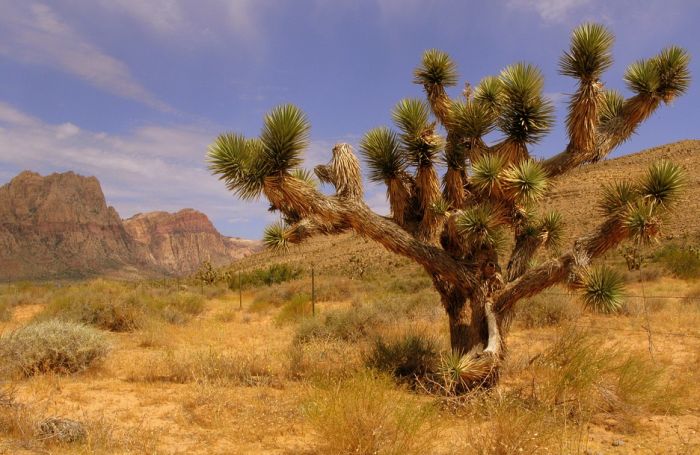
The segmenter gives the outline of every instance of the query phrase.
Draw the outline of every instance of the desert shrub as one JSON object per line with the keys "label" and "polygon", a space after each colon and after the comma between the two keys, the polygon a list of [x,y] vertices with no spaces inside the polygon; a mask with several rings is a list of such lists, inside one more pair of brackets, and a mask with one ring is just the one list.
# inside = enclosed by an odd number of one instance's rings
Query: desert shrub
{"label": "desert shrub", "polygon": [[308,288],[297,282],[292,283],[287,283],[277,284],[256,290],[254,299],[248,310],[252,312],[259,312],[264,311],[270,308],[278,308],[289,302],[294,296],[305,292]]}
{"label": "desert shrub", "polygon": [[293,296],[290,301],[283,305],[279,313],[276,318],[276,323],[281,324],[295,322],[303,318],[310,317],[312,316],[312,305],[310,295],[302,293]]}
{"label": "desert shrub", "polygon": [[35,323],[18,329],[0,338],[0,361],[7,373],[28,376],[41,373],[54,372],[65,374],[77,372],[85,369],[105,357],[108,351],[108,343],[103,334],[96,330],[82,325],[69,322],[53,320]]}
{"label": "desert shrub", "polygon": [[119,332],[134,330],[139,327],[143,318],[143,309],[132,291],[122,284],[112,283],[102,280],[97,280],[87,284],[73,285],[59,292],[48,304],[38,318],[45,320],[50,319],[58,319],[92,325],[102,329]]}
{"label": "desert shrub", "polygon": [[[36,425],[36,419],[33,414],[32,409],[16,400],[14,389],[8,387],[3,385],[0,389],[0,436],[9,437],[13,441],[21,444],[26,447],[30,447],[32,442]],[[1,448],[5,445],[0,445]]]}
{"label": "desert shrub", "polygon": [[295,337],[295,342],[304,342],[314,338],[332,338],[350,341],[356,341],[369,335],[384,319],[385,315],[381,314],[375,306],[360,306],[344,310],[334,310],[310,319],[304,319],[297,329]]}
{"label": "desert shrub", "polygon": [[[248,272],[240,273],[240,284],[242,288],[260,287],[264,285],[268,286],[294,280],[298,278],[302,275],[301,269],[287,264],[274,264],[264,269],[258,269]],[[232,273],[229,282],[229,288],[232,290],[239,290],[239,277],[237,273]]]}
{"label": "desert shrub", "polygon": [[12,317],[13,306],[9,300],[2,297],[4,296],[0,296],[0,321],[8,321]]}
{"label": "desert shrub", "polygon": [[700,278],[700,249],[693,247],[683,247],[676,245],[666,245],[656,254],[655,258],[676,277],[684,279],[695,279]]}
{"label": "desert shrub", "polygon": [[58,319],[77,322],[116,332],[132,331],[143,327],[149,318],[159,318],[171,323],[181,324],[203,311],[206,301],[201,295],[186,291],[178,291],[160,287],[154,287],[141,284],[136,286],[102,280],[96,280],[90,283],[74,285],[60,291],[48,304],[40,315],[39,319]]}
{"label": "desert shrub", "polygon": [[656,413],[671,414],[679,411],[679,401],[683,393],[681,384],[670,384],[665,377],[665,368],[651,361],[648,357],[635,353],[627,353],[615,366],[613,371],[614,375],[613,390],[621,406],[633,411],[639,409]]}
{"label": "desert shrub", "polygon": [[177,352],[167,352],[159,354],[155,357],[146,359],[145,372],[137,372],[131,376],[131,380],[148,381],[163,381],[177,383],[205,383],[225,385],[234,384],[249,385],[270,384],[275,376],[270,366],[265,364],[263,359],[256,356],[236,355],[228,352],[209,349],[207,350],[192,350]]}
{"label": "desert shrub", "polygon": [[304,409],[304,414],[319,436],[321,452],[325,454],[378,454],[382,455],[417,454],[430,453],[433,439],[435,433],[430,424],[432,410],[417,403],[414,397],[395,390],[392,381],[385,377],[376,378],[366,373],[357,375],[328,388],[314,390]]}
{"label": "desert shrub", "polygon": [[528,402],[513,394],[490,394],[481,392],[471,397],[468,411],[476,422],[467,426],[464,441],[464,452],[484,455],[491,454],[495,455],[548,453],[553,445],[560,443],[564,429],[557,414],[552,412],[536,403]]}
{"label": "desert shrub", "polygon": [[406,275],[402,274],[394,277],[388,283],[387,289],[389,292],[396,293],[412,294],[427,289],[432,289],[432,283],[429,277],[424,273],[418,273],[416,274],[410,274]]}
{"label": "desert shrub", "polygon": [[[342,301],[346,301],[350,299],[361,291],[368,291],[372,287],[370,283],[349,279],[343,276],[336,276],[330,277],[325,276],[316,278],[316,297],[318,302]],[[310,282],[309,287],[310,290]]]}
{"label": "desert shrub", "polygon": [[696,286],[689,290],[686,294],[683,299],[683,303],[694,307],[700,309],[700,286]]}
{"label": "desert shrub", "polygon": [[665,378],[664,368],[654,364],[641,354],[624,352],[614,346],[605,345],[602,339],[589,332],[567,328],[533,365],[540,380],[541,390],[537,392],[540,399],[551,406],[565,408],[565,414],[574,416],[604,411],[634,411],[639,409],[673,411],[676,407],[681,392],[678,388],[670,387]]}
{"label": "desert shrub", "polygon": [[285,370],[289,378],[297,380],[325,380],[346,378],[356,373],[362,366],[362,359],[357,346],[350,342],[334,339],[315,338],[303,343],[292,343],[286,353],[287,366]]}
{"label": "desert shrub", "polygon": [[516,321],[520,322],[524,327],[528,328],[543,327],[555,325],[565,321],[573,320],[578,316],[579,312],[572,301],[571,297],[563,293],[549,294],[545,293],[520,302],[516,308]]}
{"label": "desert shrub", "polygon": [[[149,299],[143,299],[142,302],[148,311],[154,312],[168,322],[176,324],[181,324],[188,321],[191,317],[199,314],[204,310],[205,304],[205,299],[200,295],[195,293],[184,291],[175,292],[153,297]],[[143,300],[149,300],[145,302]]]}
{"label": "desert shrub", "polygon": [[614,353],[609,349],[602,349],[602,340],[585,331],[565,329],[548,349],[537,361],[538,366],[545,367],[542,371],[546,390],[545,395],[552,405],[568,405],[587,410],[598,410],[601,406],[599,390],[604,376],[611,368],[614,357]]}
{"label": "desert shrub", "polygon": [[375,339],[369,351],[365,356],[365,364],[369,367],[389,374],[400,379],[410,379],[424,376],[434,371],[439,359],[439,347],[437,342],[434,338],[417,333],[405,333],[399,336],[387,339],[379,336]]}
{"label": "desert shrub", "polygon": [[440,308],[439,304],[440,300],[439,295],[432,289],[424,289],[408,294],[390,294],[375,296],[371,299],[372,301],[371,306],[375,307],[377,311],[382,313],[387,319],[413,319],[429,317],[432,315],[438,315]]}

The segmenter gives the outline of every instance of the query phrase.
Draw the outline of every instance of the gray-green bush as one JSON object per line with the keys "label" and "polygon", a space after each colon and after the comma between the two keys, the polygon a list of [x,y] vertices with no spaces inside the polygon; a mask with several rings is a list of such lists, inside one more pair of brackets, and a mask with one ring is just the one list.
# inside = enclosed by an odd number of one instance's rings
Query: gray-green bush
{"label": "gray-green bush", "polygon": [[109,349],[109,344],[103,333],[90,327],[70,322],[55,320],[51,320],[32,324],[15,330],[0,338],[0,363],[2,372],[7,375],[29,376],[43,373],[52,372],[67,374],[84,370],[105,357]]}

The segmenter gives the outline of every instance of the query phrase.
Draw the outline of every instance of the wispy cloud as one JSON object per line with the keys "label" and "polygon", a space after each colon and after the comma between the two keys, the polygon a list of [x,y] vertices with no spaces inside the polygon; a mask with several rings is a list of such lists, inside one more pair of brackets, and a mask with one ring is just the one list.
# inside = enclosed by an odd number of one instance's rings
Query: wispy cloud
{"label": "wispy cloud", "polygon": [[[196,125],[177,125],[168,127],[156,125],[142,126],[124,134],[112,134],[87,130],[72,123],[51,124],[26,114],[11,105],[0,101],[0,172],[0,185],[11,176],[6,170],[13,169],[13,173],[26,169],[43,173],[60,172],[71,170],[83,175],[95,175],[100,181],[107,199],[124,218],[136,213],[157,210],[176,211],[186,207],[193,207],[208,214],[225,234],[256,238],[260,235],[262,226],[276,219],[275,215],[268,212],[265,201],[252,202],[237,200],[206,168],[205,157],[206,149],[218,132],[210,128]],[[321,140],[311,141],[306,153],[305,167],[311,169],[318,164],[327,162],[331,154],[333,143]],[[371,202],[381,208],[381,197]]]}
{"label": "wispy cloud", "polygon": [[272,4],[256,0],[214,0],[194,2],[185,0],[99,0],[98,4],[105,12],[120,14],[130,19],[152,34],[165,39],[169,42],[190,47],[214,41],[228,40],[233,36],[238,41],[257,48],[263,37],[261,22],[262,15]]}
{"label": "wispy cloud", "polygon": [[24,62],[56,68],[78,77],[99,88],[119,96],[135,100],[162,111],[171,112],[172,108],[156,97],[134,79],[125,63],[107,54],[86,39],[66,22],[48,5],[29,2],[15,2],[11,0],[0,0],[0,54]]}
{"label": "wispy cloud", "polygon": [[593,0],[509,0],[508,6],[521,11],[534,11],[546,22],[559,23],[567,21],[574,13],[582,7],[591,4]]}
{"label": "wispy cloud", "polygon": [[174,211],[187,207],[193,207],[203,211],[217,221],[220,229],[230,235],[259,236],[260,222],[269,218],[266,204],[237,201],[206,168],[204,157],[206,149],[216,133],[204,128],[188,125],[171,127],[151,126],[139,128],[126,134],[116,135],[85,130],[71,123],[51,124],[35,119],[0,101],[0,166],[6,178],[10,168],[13,173],[26,169],[44,173],[74,171],[83,175],[94,175],[100,180],[109,203],[115,206],[124,218],[135,213],[156,210]]}

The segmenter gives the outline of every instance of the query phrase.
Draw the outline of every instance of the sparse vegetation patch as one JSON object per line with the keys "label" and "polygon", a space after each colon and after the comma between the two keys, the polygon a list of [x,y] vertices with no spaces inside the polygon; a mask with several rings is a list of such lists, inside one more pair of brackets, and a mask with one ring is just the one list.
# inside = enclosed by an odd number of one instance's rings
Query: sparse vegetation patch
{"label": "sparse vegetation patch", "polygon": [[78,372],[86,369],[105,357],[109,349],[109,344],[102,333],[94,329],[75,323],[56,320],[51,320],[32,324],[15,330],[5,335],[0,338],[0,363],[5,374],[27,376],[51,372],[65,374]]}

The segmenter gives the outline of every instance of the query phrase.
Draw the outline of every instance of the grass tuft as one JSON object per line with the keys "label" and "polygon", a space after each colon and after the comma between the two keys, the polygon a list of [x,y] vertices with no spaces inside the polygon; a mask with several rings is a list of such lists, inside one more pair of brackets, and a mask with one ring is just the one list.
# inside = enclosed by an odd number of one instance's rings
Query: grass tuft
{"label": "grass tuft", "polygon": [[431,409],[417,403],[415,398],[402,394],[396,390],[392,381],[385,377],[375,378],[365,372],[325,389],[315,389],[304,410],[305,415],[319,437],[321,452],[325,454],[370,454],[389,455],[430,453],[433,441],[434,432],[429,423],[432,413]]}

